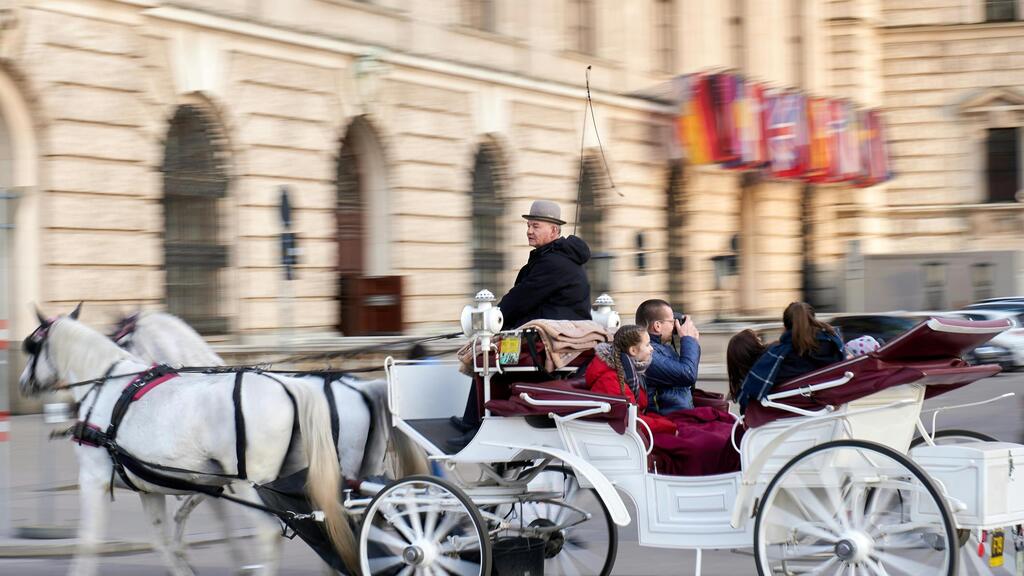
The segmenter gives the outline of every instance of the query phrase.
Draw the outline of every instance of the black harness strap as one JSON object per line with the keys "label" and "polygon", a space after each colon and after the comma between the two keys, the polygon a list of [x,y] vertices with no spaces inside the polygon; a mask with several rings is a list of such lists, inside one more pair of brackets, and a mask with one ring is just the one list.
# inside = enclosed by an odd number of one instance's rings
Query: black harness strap
{"label": "black harness strap", "polygon": [[234,381],[233,396],[232,394],[235,416],[236,449],[237,467],[237,477],[240,479],[247,479],[246,462],[246,451],[247,443],[245,419],[241,403],[241,394],[242,382],[245,372],[241,371],[236,373]]}
{"label": "black harness strap", "polygon": [[340,423],[338,415],[336,400],[333,390],[332,384],[334,379],[332,375],[326,374],[323,377],[324,382],[323,387],[329,408],[332,436],[337,458],[340,460],[341,454],[338,445],[340,434]]}

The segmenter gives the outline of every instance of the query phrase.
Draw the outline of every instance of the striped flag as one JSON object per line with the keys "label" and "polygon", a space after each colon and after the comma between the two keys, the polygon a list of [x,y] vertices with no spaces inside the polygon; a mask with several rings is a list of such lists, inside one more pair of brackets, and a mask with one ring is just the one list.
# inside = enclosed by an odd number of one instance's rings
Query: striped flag
{"label": "striped flag", "polygon": [[830,102],[823,98],[812,98],[808,100],[807,113],[810,137],[810,149],[808,169],[806,173],[806,179],[812,182],[822,182],[827,181],[832,163],[832,156],[830,144],[829,122],[830,118]]}
{"label": "striped flag", "polygon": [[802,176],[807,166],[808,143],[806,126],[805,98],[800,94],[793,92],[771,94],[767,99],[764,115],[766,151],[769,169],[773,176],[781,178],[790,178]]}
{"label": "striped flag", "polygon": [[714,118],[711,113],[711,95],[707,75],[694,74],[684,77],[682,84],[682,99],[683,103],[679,121],[679,131],[680,139],[686,151],[689,161],[694,164],[706,164],[714,162],[715,153],[714,146],[716,142]]}

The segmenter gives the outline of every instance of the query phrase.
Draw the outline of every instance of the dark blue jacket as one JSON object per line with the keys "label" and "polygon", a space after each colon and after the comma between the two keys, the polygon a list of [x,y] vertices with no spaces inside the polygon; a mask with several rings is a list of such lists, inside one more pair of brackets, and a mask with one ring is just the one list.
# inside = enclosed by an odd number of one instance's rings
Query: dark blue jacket
{"label": "dark blue jacket", "polygon": [[511,329],[535,319],[572,320],[591,320],[590,287],[583,265],[590,259],[590,247],[580,238],[570,235],[531,251],[526,265],[521,268],[514,285],[498,304],[504,316],[504,328]]}
{"label": "dark blue jacket", "polygon": [[679,353],[675,351],[671,344],[661,343],[659,334],[650,334],[653,353],[646,375],[648,389],[653,392],[651,408],[662,414],[684,409],[693,409],[692,391],[697,379],[700,356],[700,345],[694,337],[681,337]]}
{"label": "dark blue jacket", "polygon": [[846,357],[842,340],[834,333],[822,329],[816,335],[817,347],[806,355],[800,355],[793,349],[791,333],[787,331],[782,334],[778,342],[770,346],[755,363],[744,380],[737,401],[743,413],[750,400],[760,400],[770,393],[775,384],[785,382],[833,363],[841,361]]}

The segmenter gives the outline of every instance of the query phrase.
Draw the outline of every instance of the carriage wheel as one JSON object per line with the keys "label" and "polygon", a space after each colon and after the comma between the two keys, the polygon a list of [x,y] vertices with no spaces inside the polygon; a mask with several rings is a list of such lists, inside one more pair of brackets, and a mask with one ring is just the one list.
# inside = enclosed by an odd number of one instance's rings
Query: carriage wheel
{"label": "carriage wheel", "polygon": [[[548,576],[609,576],[616,560],[618,538],[617,529],[605,505],[595,490],[581,488],[573,470],[564,466],[555,465],[547,467],[529,483],[529,490],[536,491],[562,492],[559,502],[523,502],[521,524],[525,527],[541,528],[541,536],[546,540],[544,574]],[[543,529],[565,524],[570,526],[550,532]]]}
{"label": "carriage wheel", "polygon": [[[934,440],[937,445],[944,445],[983,441],[998,441],[995,437],[982,433],[969,430],[955,429],[945,429],[936,431],[934,435]],[[910,448],[914,448],[925,444],[924,438],[920,436],[916,436],[910,444]]]}
{"label": "carriage wheel", "polygon": [[411,476],[392,482],[374,497],[365,512],[360,535],[360,559],[363,576],[407,576],[415,574],[474,576],[488,576],[491,566],[491,551],[488,532],[476,506],[462,490],[447,481],[428,476]]}
{"label": "carriage wheel", "polygon": [[[759,504],[754,530],[755,558],[759,575],[792,574],[821,574],[952,575],[956,573],[959,549],[953,516],[945,500],[925,472],[905,455],[876,443],[854,440],[844,440],[821,444],[805,451],[788,462],[770,482]],[[916,497],[921,505],[938,512],[939,520],[933,523],[915,522],[910,517],[908,504]]]}

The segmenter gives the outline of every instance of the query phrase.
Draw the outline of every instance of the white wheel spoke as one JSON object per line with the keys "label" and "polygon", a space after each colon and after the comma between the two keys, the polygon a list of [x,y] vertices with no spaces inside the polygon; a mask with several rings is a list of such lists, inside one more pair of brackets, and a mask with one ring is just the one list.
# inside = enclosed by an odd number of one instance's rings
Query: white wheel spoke
{"label": "white wheel spoke", "polygon": [[459,576],[479,576],[481,569],[480,565],[463,560],[442,555],[437,557],[436,562],[445,570],[451,574],[455,574]]}
{"label": "white wheel spoke", "polygon": [[414,574],[415,568],[414,566],[410,565],[411,566],[407,566],[396,576],[411,576]]}
{"label": "white wheel spoke", "polygon": [[567,544],[560,551],[559,556],[564,555],[576,561],[583,562],[596,566],[599,570],[605,559],[589,549],[576,544],[571,545]]}
{"label": "white wheel spoke", "polygon": [[783,508],[781,506],[775,505],[772,512],[780,517],[778,518],[767,518],[769,524],[773,526],[778,526],[784,529],[788,532],[790,529],[799,531],[805,534],[816,537],[830,543],[836,542],[839,538],[837,534],[809,522],[790,511]]}
{"label": "white wheel spoke", "polygon": [[432,541],[437,544],[455,529],[459,524],[462,519],[455,513],[449,510],[444,516],[441,522],[433,533],[432,536]]}
{"label": "white wheel spoke", "polygon": [[790,476],[794,481],[795,486],[786,486],[781,489],[790,492],[794,501],[798,506],[806,507],[809,513],[817,517],[815,520],[825,524],[835,533],[841,533],[843,530],[836,518],[834,513],[830,513],[815,493],[813,489],[807,487],[802,478],[797,473]]}
{"label": "white wheel spoke", "polygon": [[370,575],[383,571],[391,569],[403,563],[400,555],[392,556],[373,558],[369,559]]}
{"label": "white wheel spoke", "polygon": [[418,495],[414,493],[403,501],[406,508],[410,525],[416,541],[423,538],[424,534],[422,520],[419,510]]}
{"label": "white wheel spoke", "polygon": [[880,565],[893,568],[911,576],[923,574],[931,574],[935,573],[936,567],[927,565],[904,556],[882,551],[876,551],[875,556]]}
{"label": "white wheel spoke", "polygon": [[368,538],[369,540],[383,545],[389,547],[403,549],[411,542],[401,539],[395,535],[386,531],[375,525],[371,525]]}
{"label": "white wheel spoke", "polygon": [[827,571],[840,561],[838,559],[836,556],[832,556],[824,562],[809,572],[808,571],[808,576],[816,576],[820,575],[831,574],[832,573]]}
{"label": "white wheel spoke", "polygon": [[407,542],[413,542],[417,539],[404,517],[403,512],[397,509],[392,501],[387,504],[392,513],[382,512],[386,520],[405,538]]}

